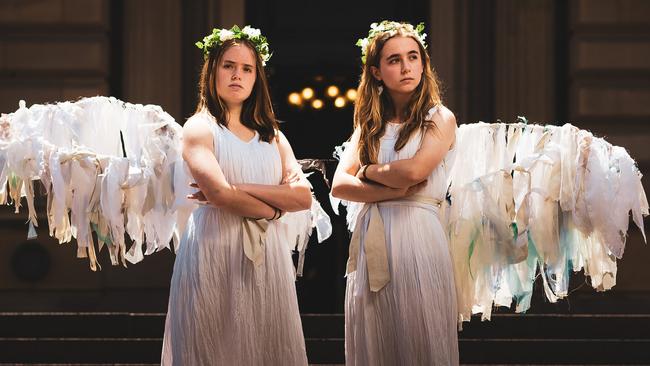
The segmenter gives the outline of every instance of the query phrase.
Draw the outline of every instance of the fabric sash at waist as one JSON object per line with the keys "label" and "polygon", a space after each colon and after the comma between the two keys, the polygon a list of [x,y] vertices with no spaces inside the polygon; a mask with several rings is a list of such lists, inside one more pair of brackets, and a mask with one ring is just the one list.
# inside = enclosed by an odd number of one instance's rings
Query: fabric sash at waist
{"label": "fabric sash at waist", "polygon": [[[268,228],[270,224],[269,220],[265,219],[243,218],[241,222],[242,232],[243,250],[246,257],[256,266],[262,264],[264,260],[264,247]],[[215,210],[219,209],[208,204],[199,203],[199,207],[196,209]]]}
{"label": "fabric sash at waist", "polygon": [[390,275],[388,261],[384,224],[378,208],[384,206],[403,205],[418,206],[422,205],[436,211],[441,207],[442,200],[422,195],[413,195],[396,200],[385,201],[365,204],[358,216],[352,236],[349,248],[349,256],[347,266],[346,275],[356,271],[358,258],[360,249],[360,239],[362,228],[362,221],[366,215],[369,215],[369,222],[364,237],[364,251],[366,258],[370,290],[374,292],[380,291],[390,280]]}

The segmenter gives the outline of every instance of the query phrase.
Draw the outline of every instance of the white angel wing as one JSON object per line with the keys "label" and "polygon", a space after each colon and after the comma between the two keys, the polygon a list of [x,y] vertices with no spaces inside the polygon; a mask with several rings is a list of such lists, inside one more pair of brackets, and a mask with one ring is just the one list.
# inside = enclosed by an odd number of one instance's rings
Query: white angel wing
{"label": "white angel wing", "polygon": [[471,314],[482,313],[482,319],[489,319],[493,305],[508,306],[515,300],[517,313],[529,309],[534,281],[539,273],[546,296],[551,303],[567,296],[570,272],[584,270],[596,290],[607,290],[616,284],[616,259],[623,255],[630,210],[636,224],[644,234],[642,217],[648,214],[648,203],[640,180],[642,176],[626,151],[571,125],[559,127],[522,124],[489,124],[481,123],[461,125],[457,134],[458,154],[450,175],[451,206],[448,210],[448,228],[451,254],[454,265],[460,321],[470,320]]}
{"label": "white angel wing", "polygon": [[[26,197],[30,221],[30,235],[35,236],[36,214],[34,207],[33,180],[40,180],[46,187],[48,195],[47,216],[51,235],[61,243],[77,238],[77,257],[89,257],[91,270],[101,268],[97,262],[97,253],[106,245],[113,265],[139,262],[147,255],[169,247],[171,240],[178,249],[180,234],[196,204],[185,197],[193,191],[189,185],[193,180],[182,158],[181,128],[171,116],[155,105],[139,105],[126,103],[111,97],[91,97],[77,101],[27,107],[22,100],[16,113],[0,115],[0,203],[5,203],[10,197],[19,210],[22,197]],[[331,233],[331,225],[328,217],[314,198],[311,210],[289,215],[284,220],[287,228],[296,240],[293,247],[299,251],[303,260],[308,238],[313,228],[317,229],[319,242],[325,240]],[[127,252],[126,232],[133,242]],[[93,232],[98,240],[95,247]]]}
{"label": "white angel wing", "polygon": [[[36,226],[36,214],[33,208],[33,180],[40,180],[46,187],[48,194],[47,216],[51,235],[61,242],[69,242],[74,236],[77,240],[79,257],[89,257],[91,269],[97,269],[96,252],[106,245],[109,249],[112,263],[126,265],[126,260],[134,263],[142,259],[141,247],[144,242],[155,249],[168,246],[176,224],[173,209],[173,167],[180,158],[181,140],[181,127],[159,107],[128,104],[114,98],[94,97],[77,101],[45,105],[34,105],[27,109],[23,101],[16,112],[1,117],[3,133],[0,137],[0,184],[8,182],[10,195],[18,210],[22,196],[26,198],[32,224]],[[124,232],[132,237],[134,244],[127,254]],[[96,249],[91,232],[95,232],[98,241]],[[125,147],[121,143],[121,136],[125,137]]]}

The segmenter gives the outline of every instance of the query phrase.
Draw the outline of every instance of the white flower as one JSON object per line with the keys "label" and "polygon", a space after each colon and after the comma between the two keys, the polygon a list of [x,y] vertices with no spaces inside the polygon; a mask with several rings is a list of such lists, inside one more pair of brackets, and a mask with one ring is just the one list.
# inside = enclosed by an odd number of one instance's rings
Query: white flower
{"label": "white flower", "polygon": [[424,41],[427,36],[427,34],[426,33],[422,33],[420,37],[420,41],[424,43]]}
{"label": "white flower", "polygon": [[360,45],[362,50],[364,54],[367,52],[367,48],[369,44],[369,39],[367,38],[365,38],[361,40],[361,45]]}
{"label": "white flower", "polygon": [[228,30],[222,29],[219,34],[219,38],[221,42],[225,42],[226,41],[234,38],[234,34],[232,31]]}
{"label": "white flower", "polygon": [[246,34],[249,38],[256,38],[260,36],[261,35],[261,31],[258,29],[253,28],[249,26],[247,26],[242,29],[242,33]]}

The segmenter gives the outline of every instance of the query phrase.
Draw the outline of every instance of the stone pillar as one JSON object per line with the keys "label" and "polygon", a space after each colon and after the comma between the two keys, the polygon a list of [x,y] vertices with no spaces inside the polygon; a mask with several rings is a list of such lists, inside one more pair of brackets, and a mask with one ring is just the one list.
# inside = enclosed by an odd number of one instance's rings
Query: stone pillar
{"label": "stone pillar", "polygon": [[518,115],[525,115],[532,122],[552,123],[556,118],[556,105],[555,90],[556,86],[555,53],[555,2],[546,0],[497,0],[495,11],[495,88],[494,92],[495,117],[509,122],[515,120]]}
{"label": "stone pillar", "polygon": [[123,7],[123,66],[122,99],[134,103],[151,103],[159,105],[177,120],[181,117],[181,61],[182,57],[181,38],[181,0],[140,0],[136,1],[125,1]]}

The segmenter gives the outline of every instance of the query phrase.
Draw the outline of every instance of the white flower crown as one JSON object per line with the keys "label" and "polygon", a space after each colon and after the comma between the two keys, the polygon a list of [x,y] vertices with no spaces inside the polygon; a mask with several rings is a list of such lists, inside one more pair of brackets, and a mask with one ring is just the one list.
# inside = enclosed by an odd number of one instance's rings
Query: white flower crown
{"label": "white flower crown", "polygon": [[272,54],[269,50],[269,46],[266,37],[262,36],[260,30],[249,26],[248,25],[241,29],[235,24],[231,29],[218,29],[214,28],[211,33],[203,38],[203,42],[200,41],[195,43],[198,48],[203,50],[204,55],[204,59],[207,59],[210,51],[227,41],[233,39],[247,39],[254,45],[257,52],[260,56],[262,60],[262,64],[265,66],[267,61],[271,58]]}
{"label": "white flower crown", "polygon": [[356,45],[361,48],[362,55],[361,60],[365,65],[369,45],[370,45],[373,39],[387,32],[391,37],[397,34],[399,30],[401,30],[408,35],[412,36],[420,42],[424,49],[428,47],[424,41],[427,35],[423,32],[425,28],[424,23],[420,23],[415,27],[409,23],[405,23],[385,20],[379,23],[372,23],[371,28],[367,37],[357,41]]}

